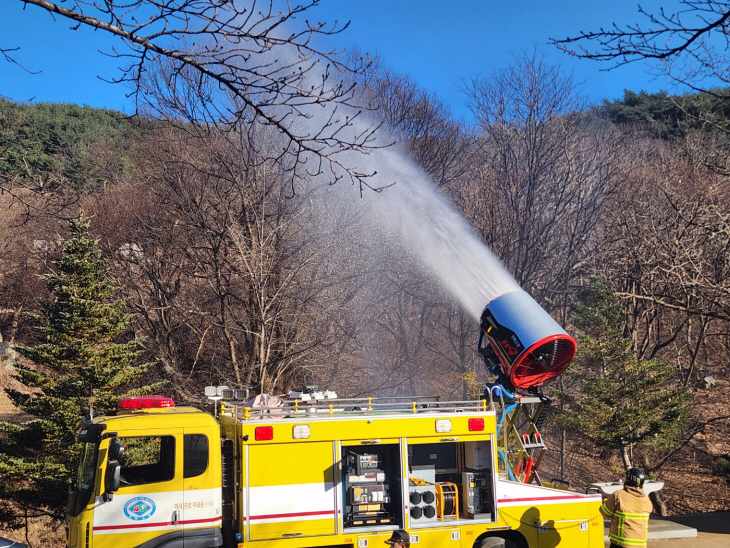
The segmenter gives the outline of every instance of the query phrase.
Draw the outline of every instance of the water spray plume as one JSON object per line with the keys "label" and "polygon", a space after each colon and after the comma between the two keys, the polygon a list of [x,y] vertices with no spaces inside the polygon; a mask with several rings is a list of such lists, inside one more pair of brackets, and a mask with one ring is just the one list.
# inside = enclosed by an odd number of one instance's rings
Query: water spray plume
{"label": "water spray plume", "polygon": [[487,246],[479,239],[472,229],[427,176],[394,148],[371,152],[368,162],[377,162],[378,172],[387,174],[396,184],[380,193],[373,193],[365,198],[373,212],[372,219],[389,235],[388,241],[400,246],[423,265],[440,283],[480,324],[497,358],[495,363],[501,370],[505,383],[519,389],[534,389],[561,374],[574,359],[577,344],[517,283]]}
{"label": "water spray plume", "polygon": [[393,148],[374,151],[368,157],[368,162],[375,164],[383,179],[393,181],[394,185],[379,193],[373,193],[365,198],[373,211],[373,220],[390,236],[389,241],[398,246],[428,270],[439,282],[442,287],[457,300],[468,313],[478,321],[485,305],[500,295],[520,289],[518,284],[491,251],[478,237],[462,216],[458,214],[447,198],[440,194],[432,181],[408,159]]}

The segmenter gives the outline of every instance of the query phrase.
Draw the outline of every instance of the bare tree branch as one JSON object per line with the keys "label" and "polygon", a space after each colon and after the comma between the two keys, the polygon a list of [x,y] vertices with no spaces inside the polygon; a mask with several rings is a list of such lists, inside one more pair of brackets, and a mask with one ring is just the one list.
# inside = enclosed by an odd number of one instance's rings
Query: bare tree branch
{"label": "bare tree branch", "polygon": [[20,51],[20,47],[15,47],[13,48],[0,48],[0,55],[2,55],[7,62],[11,63],[16,65],[25,71],[31,74],[38,74],[39,72],[35,72],[30,70],[16,60],[14,56],[10,55],[10,52]]}
{"label": "bare tree branch", "polygon": [[[602,29],[594,32],[581,32],[581,36],[557,40],[553,38],[551,42],[567,53],[580,57],[604,61],[613,59],[620,65],[642,59],[655,59],[664,60],[692,50],[693,46],[715,30],[725,33],[730,15],[730,4],[711,0],[685,0],[680,3],[688,8],[669,15],[661,8],[659,15],[650,14],[639,6],[639,13],[647,18],[650,26],[645,30],[638,24],[622,27],[614,23],[609,31]],[[597,44],[596,49],[591,49],[583,44]],[[685,24],[687,18],[698,24],[691,25]]]}
{"label": "bare tree branch", "polygon": [[637,23],[621,26],[614,23],[610,28],[589,32],[581,32],[579,36],[550,40],[561,50],[576,57],[613,63],[608,69],[643,60],[664,62],[666,74],[678,84],[687,86],[694,91],[711,92],[715,88],[730,82],[730,58],[727,53],[730,45],[730,2],[715,0],[682,0],[676,12],[668,13],[661,9],[658,14],[650,13],[639,7],[639,14],[644,18],[645,26]]}

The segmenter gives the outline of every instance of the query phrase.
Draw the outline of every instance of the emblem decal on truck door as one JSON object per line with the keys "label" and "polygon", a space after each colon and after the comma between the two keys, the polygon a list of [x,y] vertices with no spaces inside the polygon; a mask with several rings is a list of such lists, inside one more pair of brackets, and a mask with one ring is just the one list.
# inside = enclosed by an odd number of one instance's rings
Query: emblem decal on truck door
{"label": "emblem decal on truck door", "polygon": [[134,497],[127,502],[124,506],[124,514],[130,519],[136,521],[146,520],[154,514],[156,507],[154,501],[146,497]]}

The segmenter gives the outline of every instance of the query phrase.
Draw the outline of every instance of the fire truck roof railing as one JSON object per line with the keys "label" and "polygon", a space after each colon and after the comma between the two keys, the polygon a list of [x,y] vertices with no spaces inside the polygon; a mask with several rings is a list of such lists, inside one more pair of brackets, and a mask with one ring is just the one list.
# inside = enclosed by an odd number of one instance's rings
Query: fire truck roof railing
{"label": "fire truck roof railing", "polygon": [[382,397],[380,398],[344,398],[325,403],[310,403],[297,400],[279,400],[278,405],[256,406],[249,402],[221,401],[221,414],[232,416],[245,420],[275,419],[295,418],[299,420],[303,417],[320,419],[337,418],[348,416],[387,415],[397,415],[410,414],[414,415],[433,414],[448,412],[477,413],[495,413],[493,398],[477,400],[457,401],[442,401],[437,397]]}

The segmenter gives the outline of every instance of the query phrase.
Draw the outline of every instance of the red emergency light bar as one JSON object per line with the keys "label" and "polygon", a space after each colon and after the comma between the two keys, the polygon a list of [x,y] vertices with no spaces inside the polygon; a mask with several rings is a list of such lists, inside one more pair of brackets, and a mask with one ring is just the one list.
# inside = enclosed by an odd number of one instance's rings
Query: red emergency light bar
{"label": "red emergency light bar", "polygon": [[142,396],[122,398],[119,402],[119,409],[149,409],[170,408],[175,406],[174,401],[170,398],[159,395],[151,395],[147,396]]}

